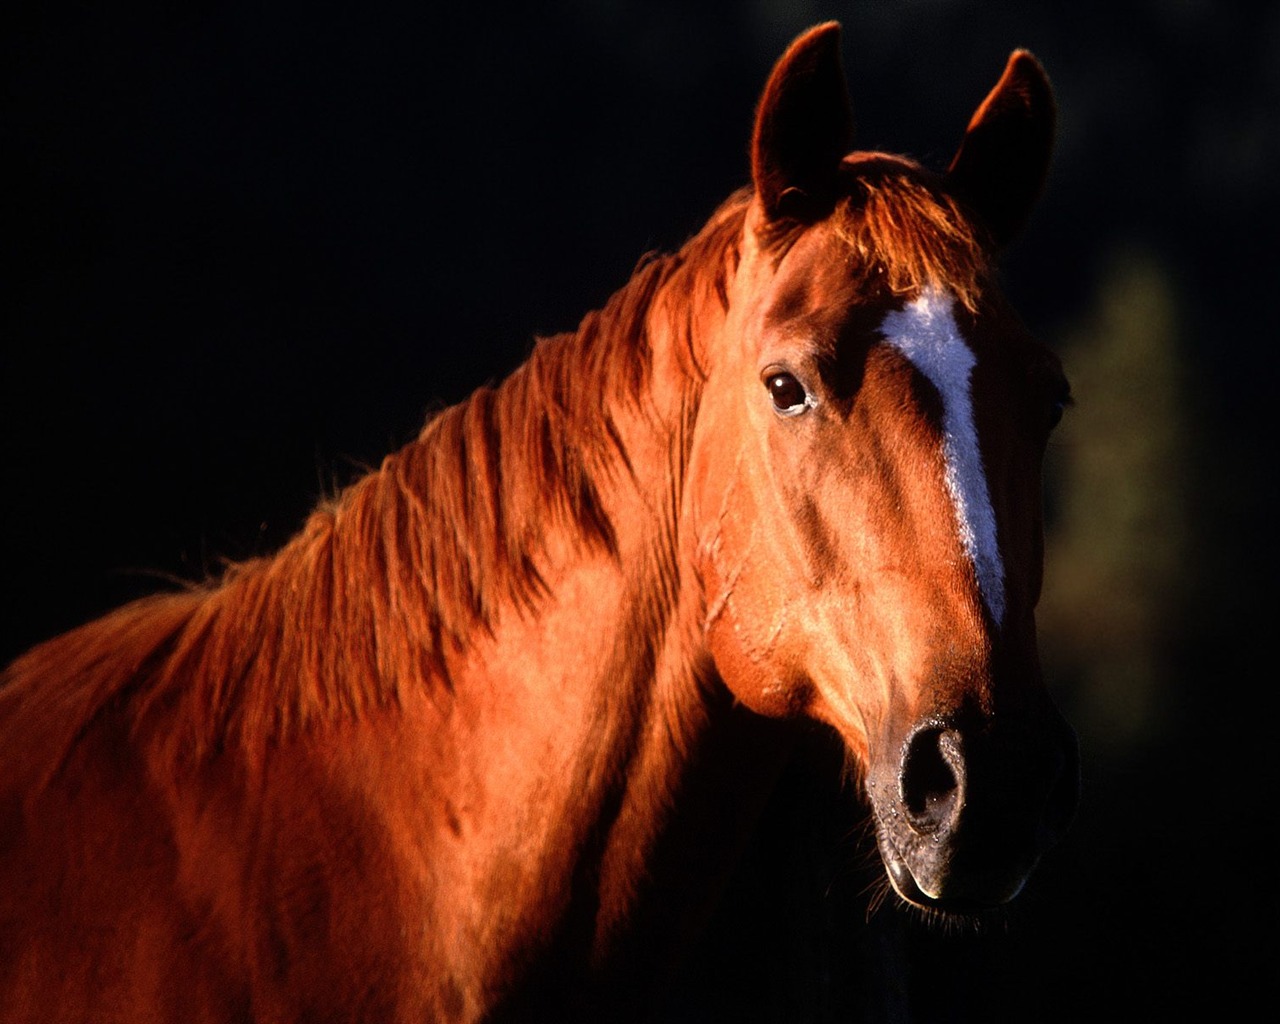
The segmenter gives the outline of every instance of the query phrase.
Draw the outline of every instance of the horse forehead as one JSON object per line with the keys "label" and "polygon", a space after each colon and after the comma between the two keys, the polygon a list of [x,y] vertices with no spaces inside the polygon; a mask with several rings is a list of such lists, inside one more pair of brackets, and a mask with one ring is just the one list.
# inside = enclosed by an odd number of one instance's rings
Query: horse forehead
{"label": "horse forehead", "polygon": [[935,286],[929,286],[900,308],[888,310],[881,321],[880,332],[886,342],[899,351],[946,396],[948,391],[961,387],[967,392],[970,375],[977,361],[974,346],[964,335],[955,315],[956,300],[948,291]]}
{"label": "horse forehead", "polygon": [[962,334],[955,316],[956,299],[942,289],[930,286],[901,308],[886,312],[880,330],[886,344],[900,352],[938,391],[943,407],[941,446],[945,465],[945,480],[963,547],[975,571],[982,597],[995,623],[1001,624],[1005,603],[1005,571],[999,543],[997,524],[974,411],[972,379],[978,356]]}
{"label": "horse forehead", "polygon": [[798,333],[814,335],[814,340],[831,340],[853,321],[860,322],[866,329],[874,329],[894,301],[893,296],[877,290],[868,290],[851,265],[846,245],[833,243],[830,238],[818,237],[797,244],[781,265],[767,291],[765,305],[764,326],[766,333]]}

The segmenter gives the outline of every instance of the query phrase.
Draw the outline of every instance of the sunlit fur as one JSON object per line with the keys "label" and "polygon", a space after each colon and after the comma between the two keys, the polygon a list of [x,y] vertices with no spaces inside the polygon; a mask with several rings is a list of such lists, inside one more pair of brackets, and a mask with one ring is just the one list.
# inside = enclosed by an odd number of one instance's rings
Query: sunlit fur
{"label": "sunlit fur", "polygon": [[[978,230],[937,177],[902,159],[863,153],[840,167],[844,197],[816,223],[762,224],[753,191],[737,192],[677,254],[646,259],[623,288],[573,333],[545,339],[508,379],[433,417],[417,439],[315,513],[276,556],[233,565],[220,579],[134,603],[33,649],[5,670],[0,688],[0,1000],[8,1020],[350,1020],[617,1019],[671,963],[713,895],[786,753],[778,730],[751,712],[731,657],[723,662],[707,648],[713,601],[748,602],[747,588],[707,581],[711,553],[743,565],[751,552],[726,549],[733,493],[695,490],[734,439],[710,434],[701,417],[715,387],[720,410],[734,410],[738,386],[763,403],[759,381],[720,380],[749,291],[817,235],[842,252],[841,302],[890,304],[928,287],[945,288],[973,309],[984,308],[991,264]],[[959,550],[937,471],[937,434],[897,368],[883,378],[896,392],[869,401],[898,424],[897,458],[939,550]],[[870,730],[858,734],[858,717],[884,721],[925,698],[881,691],[884,680],[866,679],[863,692],[827,693],[827,711],[864,778]],[[1025,590],[1033,604],[1039,566],[1024,565]],[[960,594],[959,627],[980,629]],[[948,571],[948,588],[973,589],[965,573]],[[980,634],[956,639],[981,653]]]}
{"label": "sunlit fur", "polygon": [[834,227],[853,249],[853,265],[880,279],[876,282],[898,297],[912,297],[931,282],[953,295],[969,312],[976,312],[978,301],[991,273],[989,254],[978,231],[955,198],[946,192],[941,181],[907,160],[887,154],[869,153],[844,161],[857,182],[850,196],[841,201]]}
{"label": "sunlit fur", "polygon": [[[417,441],[385,459],[380,468],[313,513],[299,534],[275,557],[232,565],[221,579],[185,592],[143,600],[32,651],[5,671],[6,727],[29,755],[14,760],[47,781],[78,734],[100,709],[126,692],[135,728],[153,706],[179,709],[165,743],[178,762],[196,760],[231,743],[251,753],[281,733],[395,701],[402,687],[423,683],[448,690],[444,651],[465,649],[473,629],[492,629],[503,609],[534,608],[546,588],[537,568],[547,534],[570,531],[580,542],[616,553],[615,530],[599,494],[629,464],[610,412],[617,405],[643,407],[650,370],[649,334],[655,317],[675,339],[692,405],[708,360],[694,315],[711,304],[724,309],[750,193],[742,190],[676,255],[650,257],[600,311],[587,315],[576,333],[540,340],[528,361],[496,389],[485,388],[431,419]],[[833,225],[853,245],[854,265],[904,295],[932,282],[969,297],[988,269],[971,231],[952,202],[929,184],[931,176],[903,159],[872,154],[858,178],[871,201],[843,203]]]}

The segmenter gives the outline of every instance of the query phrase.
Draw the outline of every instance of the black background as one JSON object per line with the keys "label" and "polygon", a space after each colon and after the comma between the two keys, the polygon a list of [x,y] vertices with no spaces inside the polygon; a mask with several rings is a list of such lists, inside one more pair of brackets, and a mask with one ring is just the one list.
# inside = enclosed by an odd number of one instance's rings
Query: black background
{"label": "black background", "polygon": [[951,940],[917,933],[919,1002],[930,1017],[987,1020],[1176,1019],[1196,1005],[1244,1006],[1265,965],[1253,927],[1271,919],[1272,723],[1269,592],[1273,572],[1275,320],[1280,24],[1276,6],[1161,0],[1044,5],[965,2],[579,2],[329,8],[314,4],[50,5],[12,10],[3,36],[2,357],[3,470],[0,658],[175,578],[203,578],[229,559],[270,551],[295,530],[311,505],[416,433],[426,413],[511,370],[538,334],[568,329],[624,281],[643,252],[677,247],[745,176],[752,106],[771,65],[795,33],[827,17],[841,20],[861,148],[887,148],[943,165],[1013,46],[1030,46],[1047,66],[1061,101],[1061,136],[1050,190],[1026,238],[1010,253],[1006,284],[1029,322],[1051,341],[1075,336],[1120,252],[1146,252],[1172,284],[1187,397],[1183,603],[1159,634],[1171,644],[1158,696],[1162,725],[1123,750],[1082,729],[1088,766],[1081,824],[1001,936]]}

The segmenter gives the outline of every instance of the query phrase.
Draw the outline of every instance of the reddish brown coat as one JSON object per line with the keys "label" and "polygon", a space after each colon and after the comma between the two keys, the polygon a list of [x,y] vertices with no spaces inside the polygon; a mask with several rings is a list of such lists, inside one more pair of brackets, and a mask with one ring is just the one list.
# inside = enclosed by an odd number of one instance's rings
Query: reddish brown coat
{"label": "reddish brown coat", "polygon": [[[1035,196],[1047,157],[1048,84],[1027,55],[1018,55],[974,122],[950,178],[879,153],[842,157],[851,128],[833,25],[802,36],[779,64],[761,102],[753,160],[757,189],[736,194],[678,254],[651,260],[574,334],[544,340],[510,379],[433,418],[419,438],[326,507],[275,557],[236,566],[208,586],[139,602],[36,648],[6,670],[0,698],[0,1003],[11,1021],[473,1021],[495,1017],[615,1019],[673,960],[730,861],[785,750],[765,716],[811,715],[833,726],[868,782],[870,807],[892,846],[894,815],[938,832],[944,895],[929,898],[893,874],[903,896],[944,913],[1003,898],[1031,866],[1004,851],[1035,831],[1036,853],[1069,816],[1071,746],[1039,683],[1032,618],[1040,576],[1038,463],[1061,371],[1006,310],[993,285],[990,254]],[[973,386],[1010,586],[1004,627],[986,620],[943,487],[936,396],[875,334],[883,314],[926,286],[950,290],[980,366]],[[792,422],[775,416],[761,378],[764,358],[792,365],[822,394],[821,414]],[[944,798],[980,808],[1009,802],[1008,816],[932,820],[913,805],[911,755],[924,742]],[[983,175],[1013,156],[1018,189],[983,191]],[[1005,791],[995,764],[1032,781]],[[933,871],[902,849],[902,871]]]}

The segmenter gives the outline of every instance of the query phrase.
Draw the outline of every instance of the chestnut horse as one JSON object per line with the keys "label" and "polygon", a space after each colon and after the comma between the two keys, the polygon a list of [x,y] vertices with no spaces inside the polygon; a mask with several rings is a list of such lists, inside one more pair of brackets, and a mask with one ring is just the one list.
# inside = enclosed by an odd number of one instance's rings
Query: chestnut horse
{"label": "chestnut horse", "polygon": [[431,1021],[620,1019],[696,926],[781,764],[778,718],[819,720],[840,736],[862,787],[889,880],[902,899],[938,915],[967,914],[1010,901],[1073,814],[1078,776],[1073,736],[1047,697],[1038,665],[1033,614],[1042,581],[1040,460],[1068,392],[1058,361],[1023,328],[996,287],[993,258],[1022,225],[1043,183],[1054,128],[1048,80],[1029,53],[1015,52],[942,175],[899,157],[857,151],[834,23],[800,36],[772,72],[758,109],[751,149],[753,186],[732,196],[676,255],[652,259],[574,334],[545,339],[508,379],[433,417],[419,437],[314,515],[277,556],[237,565],[208,586],[142,600],[35,648],[6,670],[0,698],[0,1001],[8,1021]]}

